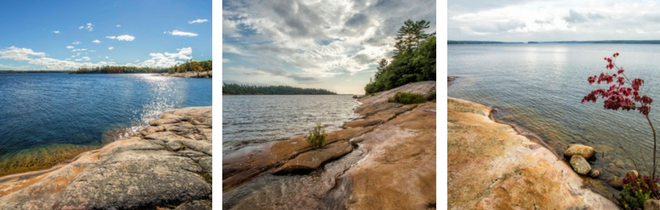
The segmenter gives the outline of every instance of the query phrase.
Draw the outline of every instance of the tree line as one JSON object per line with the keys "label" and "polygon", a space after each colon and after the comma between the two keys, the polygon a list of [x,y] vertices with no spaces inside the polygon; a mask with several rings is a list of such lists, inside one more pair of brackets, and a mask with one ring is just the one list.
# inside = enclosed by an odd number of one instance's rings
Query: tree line
{"label": "tree line", "polygon": [[138,67],[134,66],[110,66],[110,65],[94,67],[90,68],[86,67],[78,68],[77,70],[68,72],[71,74],[86,74],[90,73],[95,74],[110,74],[133,73],[174,73],[195,72],[212,71],[212,60],[198,61],[189,60],[184,63],[167,68]]}
{"label": "tree line", "polygon": [[229,95],[333,95],[337,93],[323,89],[307,88],[301,88],[288,86],[284,85],[274,86],[260,86],[252,85],[236,84],[230,83],[228,84],[224,83],[223,86],[222,93]]}
{"label": "tree line", "polygon": [[383,58],[378,64],[377,71],[374,77],[365,87],[366,94],[370,94],[395,88],[410,83],[421,81],[436,80],[436,40],[435,33],[428,34],[423,31],[429,27],[430,22],[424,20],[418,21],[407,20],[397,33],[394,53],[390,62]]}

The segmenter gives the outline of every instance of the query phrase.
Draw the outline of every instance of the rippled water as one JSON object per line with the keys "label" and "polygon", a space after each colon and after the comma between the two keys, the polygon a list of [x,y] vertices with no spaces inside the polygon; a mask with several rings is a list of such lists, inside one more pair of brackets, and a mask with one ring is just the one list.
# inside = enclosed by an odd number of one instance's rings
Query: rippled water
{"label": "rippled water", "polygon": [[58,73],[41,73],[37,74],[0,74],[0,159],[9,157],[19,152],[50,145],[64,144],[83,145],[99,145],[106,134],[106,138],[116,138],[145,125],[164,111],[191,106],[211,106],[211,79],[195,79],[164,77],[146,74],[100,75],[73,75]]}
{"label": "rippled water", "polygon": [[658,60],[660,49],[657,45],[609,44],[509,44],[505,45],[448,45],[448,76],[460,76],[448,89],[448,96],[469,100],[498,108],[496,119],[516,124],[538,134],[561,154],[571,142],[593,146],[599,151],[598,158],[594,165],[606,169],[602,179],[617,175],[621,178],[625,170],[634,169],[633,163],[621,149],[620,144],[628,151],[642,171],[651,172],[653,140],[652,132],[644,116],[635,111],[619,111],[603,110],[602,99],[597,103],[580,103],[581,99],[593,89],[606,87],[587,84],[587,77],[606,71],[604,57],[609,56],[616,52],[620,53],[617,64],[624,67],[629,78],[642,78],[646,80],[644,90],[651,97],[656,99],[650,115],[655,126],[660,125],[660,110],[658,105],[660,98],[660,64]]}
{"label": "rippled water", "polygon": [[352,110],[360,104],[350,95],[245,95],[235,96],[225,95],[223,99],[223,154],[247,145],[277,140],[301,134],[305,134],[315,126],[318,121],[328,131],[339,129],[343,123],[359,116]]}

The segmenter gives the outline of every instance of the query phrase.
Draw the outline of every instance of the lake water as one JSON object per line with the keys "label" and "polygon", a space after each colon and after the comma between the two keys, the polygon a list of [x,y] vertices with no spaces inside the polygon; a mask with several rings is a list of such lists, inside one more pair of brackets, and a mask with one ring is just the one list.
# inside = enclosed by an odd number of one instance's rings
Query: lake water
{"label": "lake water", "polygon": [[96,74],[72,75],[60,73],[38,73],[36,74],[0,74],[0,159],[11,158],[21,152],[28,152],[32,149],[64,144],[69,145],[100,145],[104,139],[112,140],[144,126],[164,111],[191,106],[212,106],[212,83],[210,79],[199,79],[164,77],[147,74],[128,74],[116,75]]}
{"label": "lake water", "polygon": [[236,149],[255,144],[284,139],[296,135],[305,134],[315,126],[317,122],[322,124],[327,132],[339,129],[343,123],[360,116],[353,111],[360,103],[350,95],[225,95],[223,99],[222,109],[223,121],[223,156]]}
{"label": "lake water", "polygon": [[634,169],[633,162],[620,146],[624,147],[642,171],[650,175],[652,163],[653,136],[645,117],[636,111],[620,111],[604,110],[601,98],[595,103],[580,103],[582,98],[595,88],[606,88],[606,85],[590,85],[587,81],[588,77],[605,71],[614,72],[604,68],[608,63],[602,59],[618,51],[620,55],[616,62],[619,66],[623,66],[629,78],[641,78],[645,80],[642,91],[657,101],[652,106],[650,116],[654,125],[660,125],[660,109],[656,110],[660,99],[660,45],[611,44],[507,44],[503,45],[448,45],[448,75],[460,77],[448,88],[448,96],[466,99],[497,108],[496,119],[515,124],[537,134],[560,154],[572,143],[579,143],[595,147],[600,152],[594,166],[605,169],[601,179],[624,175],[626,170]]}

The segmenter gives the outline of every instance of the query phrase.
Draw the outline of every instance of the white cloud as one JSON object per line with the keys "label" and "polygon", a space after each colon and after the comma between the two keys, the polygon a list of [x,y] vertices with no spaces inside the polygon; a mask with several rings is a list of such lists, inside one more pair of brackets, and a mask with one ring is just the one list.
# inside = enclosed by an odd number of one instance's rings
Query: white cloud
{"label": "white cloud", "polygon": [[132,41],[136,38],[135,37],[128,35],[119,35],[121,36],[117,36],[117,40],[122,41]]}
{"label": "white cloud", "polygon": [[86,48],[83,48],[79,49],[75,49],[71,51],[73,52],[78,52],[87,51],[87,49]]}
{"label": "white cloud", "polygon": [[59,34],[61,32],[56,30],[54,31],[52,31],[52,33]]}
{"label": "white cloud", "polygon": [[102,42],[99,40],[93,40],[92,43],[97,43],[97,44]]}
{"label": "white cloud", "polygon": [[95,50],[89,50],[89,52],[93,53],[97,51]]}
{"label": "white cloud", "polygon": [[208,22],[208,19],[195,19],[197,20],[189,21],[187,22],[190,24],[201,23]]}
{"label": "white cloud", "polygon": [[116,27],[121,27],[121,25],[117,24]]}
{"label": "white cloud", "polygon": [[66,46],[66,49],[73,49],[75,47],[73,46]]}
{"label": "white cloud", "polygon": [[108,47],[108,50],[113,50],[114,48],[115,47],[112,46]]}
{"label": "white cloud", "polygon": [[[0,59],[7,59],[19,61],[24,61],[30,64],[37,65],[36,69],[59,70],[70,70],[84,67],[91,68],[110,64],[115,65],[115,63],[102,61],[95,63],[88,62],[92,59],[86,56],[69,61],[77,56],[73,55],[69,58],[66,58],[62,60],[50,58],[43,52],[35,52],[31,49],[27,48],[20,48],[13,46],[4,49],[0,49]],[[128,63],[119,65],[146,67],[170,67],[174,65],[183,63],[187,60],[192,58],[192,48],[190,47],[178,49],[177,53],[170,53],[166,52],[162,53],[150,53],[151,59],[146,60],[141,63],[136,64]],[[17,69],[20,67],[9,67],[0,65],[0,67],[6,67],[12,69]],[[106,60],[110,58],[105,55]],[[78,51],[77,55],[81,55]]]}
{"label": "white cloud", "polygon": [[138,58],[137,60],[135,60],[136,63],[140,61]]}
{"label": "white cloud", "polygon": [[93,27],[95,26],[91,23],[87,23],[85,27],[85,25],[79,27],[79,29],[83,29],[83,28],[91,32],[92,30],[93,32]]}
{"label": "white cloud", "polygon": [[106,36],[106,38],[111,39],[115,39],[121,41],[132,41],[136,38],[130,35],[121,35],[119,36]]}
{"label": "white cloud", "polygon": [[30,57],[44,57],[46,53],[40,52],[35,52],[31,49],[25,48],[18,48],[14,46],[12,46],[5,49],[1,50],[0,51],[0,59],[8,59],[21,61],[25,61],[33,59]]}
{"label": "white cloud", "polygon": [[223,63],[227,63],[231,61],[228,59],[223,58],[222,61]]}
{"label": "white cloud", "polygon": [[109,59],[109,57],[107,56],[104,57],[107,59]]}
{"label": "white cloud", "polygon": [[178,49],[180,51],[176,53],[163,52],[165,53],[150,53],[151,59],[146,60],[137,65],[139,66],[162,67],[170,67],[174,65],[180,64],[187,60],[192,59],[192,49],[193,48],[189,47]]}
{"label": "white cloud", "polygon": [[198,36],[198,34],[190,32],[178,31],[179,30],[175,30],[171,31],[165,31],[164,34],[169,34],[175,36],[185,36],[194,37]]}
{"label": "white cloud", "polygon": [[72,44],[77,45],[81,43],[80,41],[76,41],[72,42]]}

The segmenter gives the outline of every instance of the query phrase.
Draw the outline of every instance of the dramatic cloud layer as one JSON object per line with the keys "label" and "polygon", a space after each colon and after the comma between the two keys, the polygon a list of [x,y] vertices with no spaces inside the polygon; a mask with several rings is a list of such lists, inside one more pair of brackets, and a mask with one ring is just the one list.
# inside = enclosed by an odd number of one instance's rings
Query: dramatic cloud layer
{"label": "dramatic cloud layer", "polygon": [[298,0],[300,1],[271,1],[257,2],[225,1],[223,7],[223,81],[239,81],[263,84],[282,84],[306,87],[322,87],[342,93],[362,93],[364,86],[373,75],[378,61],[383,58],[390,58],[396,33],[405,20],[428,20],[432,22],[427,32],[435,32],[435,18],[436,4],[434,0],[399,1],[393,0],[335,1],[315,2]]}
{"label": "dramatic cloud layer", "polygon": [[660,32],[660,5],[654,1],[639,0],[627,1],[543,1],[521,0],[484,1],[467,0],[463,1],[449,1],[448,6],[448,40],[481,40],[504,41],[550,41],[589,40],[619,40],[624,39],[639,40],[656,39]]}

